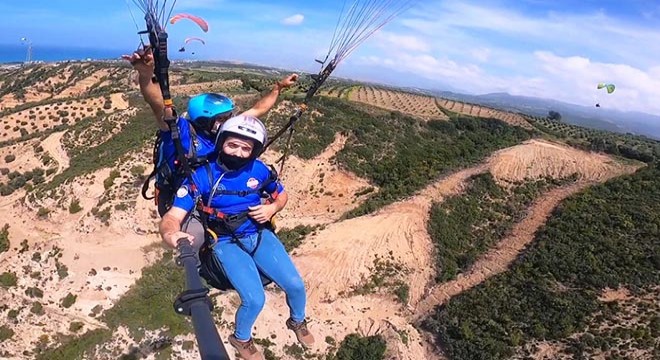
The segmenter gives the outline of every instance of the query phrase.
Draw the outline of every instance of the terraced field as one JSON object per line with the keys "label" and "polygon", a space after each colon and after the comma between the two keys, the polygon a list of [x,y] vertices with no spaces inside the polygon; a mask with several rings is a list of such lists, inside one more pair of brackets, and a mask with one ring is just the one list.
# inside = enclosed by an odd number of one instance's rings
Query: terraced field
{"label": "terraced field", "polygon": [[495,109],[475,104],[439,98],[437,101],[438,106],[439,106],[450,111],[472,116],[498,119],[515,126],[519,126],[528,129],[533,129],[533,126],[522,116],[518,114],[510,112]]}
{"label": "terraced field", "polygon": [[35,65],[27,69],[20,68],[0,74],[0,82],[2,86],[0,90],[0,111],[11,109],[19,105],[51,99],[59,99],[125,91],[130,88],[130,76],[131,70],[127,67],[116,66],[100,63],[55,63]]}
{"label": "terraced field", "polygon": [[449,118],[436,106],[435,98],[428,96],[390,90],[369,86],[360,86],[352,89],[348,97],[352,101],[360,102],[390,110],[397,111],[427,120],[435,119],[446,120]]}
{"label": "terraced field", "polygon": [[114,94],[109,96],[102,96],[80,99],[71,99],[64,101],[35,106],[31,108],[9,114],[0,120],[0,141],[12,140],[35,133],[45,131],[59,125],[66,124],[73,124],[81,120],[86,117],[95,115],[99,112],[106,113],[111,113],[117,110],[127,109],[128,105],[122,94]]}

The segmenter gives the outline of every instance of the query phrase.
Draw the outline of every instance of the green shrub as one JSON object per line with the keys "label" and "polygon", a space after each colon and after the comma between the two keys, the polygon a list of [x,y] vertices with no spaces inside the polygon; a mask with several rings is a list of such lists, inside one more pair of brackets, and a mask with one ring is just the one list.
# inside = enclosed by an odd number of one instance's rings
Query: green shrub
{"label": "green shrub", "polygon": [[66,278],[68,275],[68,267],[64,264],[63,264],[58,261],[56,261],[56,265],[58,277],[61,279],[59,280]]}
{"label": "green shrub", "polygon": [[91,213],[101,221],[101,222],[106,223],[108,222],[111,216],[111,208],[109,207],[104,208],[103,210],[100,210],[96,207],[91,210]]}
{"label": "green shrub", "polygon": [[0,253],[2,253],[8,250],[9,250],[10,246],[9,235],[8,231],[9,227],[9,224],[5,224],[0,231]]}
{"label": "green shrub", "polygon": [[382,336],[378,335],[364,337],[357,334],[348,334],[341,343],[334,358],[337,360],[354,360],[358,359],[363,360],[383,360],[386,352],[386,343]]}
{"label": "green shrub", "polygon": [[0,285],[4,287],[9,287],[16,286],[17,282],[17,277],[15,273],[11,272],[5,272],[1,274],[0,275]]}
{"label": "green shrub", "polygon": [[117,204],[114,206],[115,210],[120,211],[124,211],[128,210],[129,206],[127,203],[123,202],[118,204]]}
{"label": "green shrub", "polygon": [[1,326],[0,327],[0,343],[4,341],[12,338],[14,334],[14,331],[5,325]]}
{"label": "green shrub", "polygon": [[43,298],[43,291],[40,289],[36,287],[30,287],[25,290],[25,294],[32,298]]}
{"label": "green shrub", "polygon": [[7,155],[6,155],[4,159],[6,163],[10,163],[12,162],[16,159],[15,155],[11,154]]}
{"label": "green shrub", "polygon": [[34,302],[32,305],[31,309],[30,307],[30,312],[31,312],[37,315],[43,315],[44,313],[43,305],[39,302]]}
{"label": "green shrub", "polygon": [[409,299],[409,285],[405,284],[401,284],[394,290],[394,294],[396,295],[398,300],[403,304],[407,303]]}
{"label": "green shrub", "polygon": [[69,206],[69,212],[72,214],[74,214],[79,212],[83,209],[81,208],[79,199],[75,198],[73,198]]}
{"label": "green shrub", "polygon": [[10,186],[5,184],[1,184],[0,187],[0,195],[3,196],[7,196],[13,193],[14,192],[14,188]]}
{"label": "green shrub", "polygon": [[133,176],[137,176],[138,177],[143,175],[146,169],[144,166],[140,165],[136,165],[132,167],[131,166],[130,172]]}
{"label": "green shrub", "polygon": [[40,207],[37,212],[37,216],[42,219],[47,217],[50,212],[50,210],[44,207]]}
{"label": "green shrub", "polygon": [[83,328],[84,324],[81,322],[79,322],[75,321],[71,323],[69,327],[69,331],[73,332],[77,332],[81,329]]}
{"label": "green shrub", "polygon": [[311,233],[319,227],[317,226],[313,226],[299,225],[292,229],[282,229],[277,231],[277,235],[282,243],[285,247],[288,252],[296,248],[301,244],[305,237]]}
{"label": "green shrub", "polygon": [[112,170],[109,175],[109,177],[104,180],[104,189],[107,190],[113,185],[115,179],[119,177],[120,175],[119,171],[115,170]]}
{"label": "green shrub", "polygon": [[20,244],[19,254],[22,254],[28,251],[29,251],[29,245],[27,239],[23,239]]}
{"label": "green shrub", "polygon": [[12,309],[8,311],[7,316],[9,319],[14,320],[18,317],[20,311],[16,309]]}
{"label": "green shrub", "polygon": [[67,308],[71,307],[75,302],[77,298],[77,296],[72,294],[73,293],[68,293],[63,299],[62,297],[61,303],[62,307]]}

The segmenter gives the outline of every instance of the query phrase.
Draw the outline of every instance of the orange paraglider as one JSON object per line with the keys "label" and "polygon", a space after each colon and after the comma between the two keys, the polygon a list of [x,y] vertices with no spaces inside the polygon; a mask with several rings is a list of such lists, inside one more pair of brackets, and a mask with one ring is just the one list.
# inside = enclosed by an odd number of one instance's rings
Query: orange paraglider
{"label": "orange paraglider", "polygon": [[179,13],[181,14],[177,14],[170,18],[170,24],[174,24],[180,20],[183,19],[188,19],[196,23],[204,32],[208,32],[208,23],[202,18],[194,15],[183,13]]}
{"label": "orange paraglider", "polygon": [[185,47],[189,42],[193,41],[197,41],[205,45],[205,41],[203,39],[196,37],[189,37],[185,39],[184,43],[180,49],[179,48],[179,52],[186,52]]}

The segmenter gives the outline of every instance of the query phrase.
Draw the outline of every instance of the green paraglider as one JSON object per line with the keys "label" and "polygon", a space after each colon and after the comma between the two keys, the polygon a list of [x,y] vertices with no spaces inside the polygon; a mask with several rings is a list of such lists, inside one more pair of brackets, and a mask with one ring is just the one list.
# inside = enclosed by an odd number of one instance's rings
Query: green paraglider
{"label": "green paraglider", "polygon": [[597,89],[600,89],[598,90],[605,88],[608,94],[610,94],[614,92],[616,87],[615,86],[614,84],[610,84],[600,83],[597,85]]}
{"label": "green paraglider", "polygon": [[[606,89],[606,90],[608,94],[612,94],[615,90],[616,86],[613,84],[600,83],[597,85],[597,89],[599,90]],[[599,100],[598,102],[597,100],[595,106],[597,107],[601,107]],[[598,96],[596,96],[596,101],[598,98]]]}

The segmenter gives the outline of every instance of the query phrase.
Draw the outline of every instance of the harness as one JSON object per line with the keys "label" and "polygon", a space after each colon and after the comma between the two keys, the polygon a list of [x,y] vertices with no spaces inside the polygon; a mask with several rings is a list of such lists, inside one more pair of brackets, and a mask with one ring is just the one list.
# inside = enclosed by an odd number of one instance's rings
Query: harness
{"label": "harness", "polygon": [[[182,182],[186,175],[184,168],[176,157],[173,169],[168,160],[164,158],[163,147],[164,144],[162,140],[161,131],[157,130],[152,152],[152,162],[154,166],[152,171],[147,177],[143,183],[141,193],[144,199],[149,200],[155,199],[156,205],[158,205],[158,192],[165,191],[172,194],[180,187]],[[190,169],[194,169],[208,163],[208,156],[198,156],[197,151],[198,139],[196,131],[193,125],[189,122],[190,145],[187,153],[185,156]],[[155,177],[155,191],[153,196],[147,195],[150,182]]]}
{"label": "harness", "polygon": [[[274,230],[272,223],[258,224],[258,234],[257,243],[254,250],[250,251],[244,246],[236,232],[245,222],[249,221],[248,211],[230,215],[210,206],[210,202],[215,194],[222,195],[236,195],[242,197],[257,193],[269,203],[273,202],[278,196],[277,190],[269,194],[264,189],[278,180],[277,172],[271,165],[269,178],[256,189],[244,190],[215,190],[222,180],[222,175],[214,186],[210,168],[207,163],[206,167],[209,183],[213,189],[206,205],[200,196],[197,196],[195,207],[199,215],[205,234],[205,241],[199,252],[199,258],[201,265],[198,273],[206,280],[208,284],[218,289],[225,291],[234,289],[226,274],[222,265],[214,254],[214,248],[217,243],[219,236],[230,236],[232,242],[237,244],[241,249],[253,257],[259,247],[264,229]],[[273,282],[262,271],[258,269],[264,287]]]}

